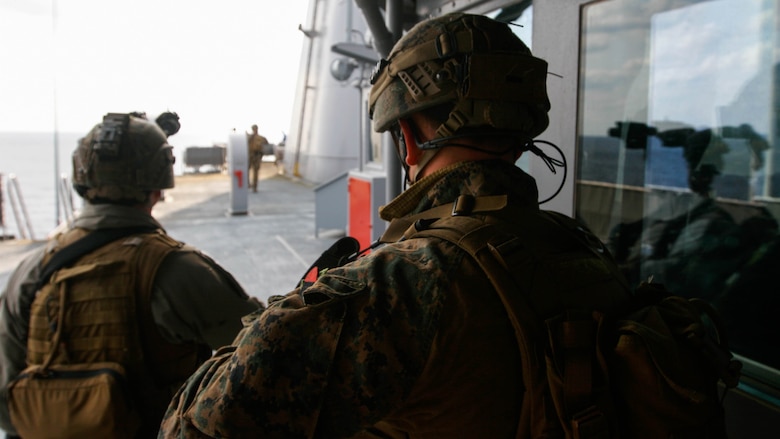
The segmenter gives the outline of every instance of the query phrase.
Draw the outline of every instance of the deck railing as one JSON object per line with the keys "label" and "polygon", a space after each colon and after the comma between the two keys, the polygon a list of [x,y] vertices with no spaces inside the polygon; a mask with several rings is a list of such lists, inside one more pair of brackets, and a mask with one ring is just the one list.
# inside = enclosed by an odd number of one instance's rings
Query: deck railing
{"label": "deck railing", "polygon": [[[35,240],[36,235],[33,229],[31,219],[27,209],[19,180],[15,174],[8,174],[7,180],[1,172],[0,175],[0,240],[14,239],[15,235],[10,232],[6,220],[6,205],[10,205],[19,238]],[[76,211],[73,198],[73,190],[67,175],[63,174],[60,178],[57,194],[58,212],[62,216],[56,220],[70,225],[74,219]]]}
{"label": "deck railing", "polygon": [[[8,187],[6,191],[2,191],[2,185],[3,177],[0,173],[0,212],[4,212],[5,208],[5,200],[2,193],[7,193],[8,202],[11,206],[12,210],[19,234],[22,239],[35,239],[34,233],[19,182],[15,174],[9,174],[8,179]],[[11,238],[14,236],[6,233],[5,215],[0,214],[0,223],[3,229],[3,238]]]}

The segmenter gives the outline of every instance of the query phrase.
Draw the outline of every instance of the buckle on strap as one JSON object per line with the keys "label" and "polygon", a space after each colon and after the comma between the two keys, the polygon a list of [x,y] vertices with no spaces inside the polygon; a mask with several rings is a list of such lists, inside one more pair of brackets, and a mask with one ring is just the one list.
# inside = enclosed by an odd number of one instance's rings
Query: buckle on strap
{"label": "buckle on strap", "polygon": [[[498,211],[507,207],[508,199],[507,195],[496,195],[475,197],[471,195],[461,195],[455,202],[448,204],[443,204],[417,214],[393,219],[382,236],[379,241],[383,243],[396,242],[404,236],[408,237],[407,230],[411,233],[415,231],[414,226],[415,222],[420,219],[426,220],[431,219],[437,220],[449,216],[465,216],[477,213],[484,213]],[[466,199],[471,197],[472,201]]]}
{"label": "buckle on strap", "polygon": [[479,213],[493,212],[501,210],[507,206],[508,198],[506,195],[502,195],[484,196],[476,197],[472,195],[462,194],[452,203],[451,216],[464,216]]}
{"label": "buckle on strap", "polygon": [[579,412],[574,415],[571,420],[571,426],[574,439],[609,439],[609,425],[603,412],[595,406],[591,406],[586,409]]}
{"label": "buckle on strap", "polygon": [[451,216],[458,216],[469,215],[473,211],[476,204],[476,200],[474,196],[465,194],[459,196],[452,204],[452,211]]}

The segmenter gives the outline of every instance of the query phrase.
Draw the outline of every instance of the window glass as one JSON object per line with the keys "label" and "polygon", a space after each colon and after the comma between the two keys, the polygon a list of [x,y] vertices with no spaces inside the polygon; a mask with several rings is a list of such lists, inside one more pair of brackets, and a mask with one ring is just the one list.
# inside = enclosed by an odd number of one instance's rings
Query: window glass
{"label": "window glass", "polygon": [[664,1],[613,0],[588,4],[582,10],[582,29],[576,212],[608,245],[634,284],[651,277],[682,296],[705,298],[720,310],[731,335],[732,351],[780,370],[780,319],[773,317],[780,304],[772,274],[780,264],[780,243],[777,220],[780,215],[780,170],[777,51],[778,45],[777,2],[764,0]]}
{"label": "window glass", "polygon": [[517,36],[532,50],[532,40],[533,8],[531,4],[523,3],[496,10],[485,15],[501,22],[510,23],[510,27]]}
{"label": "window glass", "polygon": [[[485,15],[499,21],[510,23],[510,27],[515,35],[517,35],[533,52],[532,40],[533,26],[533,6],[524,2],[523,3],[496,10]],[[531,154],[523,154],[515,164],[528,173],[530,166]]]}

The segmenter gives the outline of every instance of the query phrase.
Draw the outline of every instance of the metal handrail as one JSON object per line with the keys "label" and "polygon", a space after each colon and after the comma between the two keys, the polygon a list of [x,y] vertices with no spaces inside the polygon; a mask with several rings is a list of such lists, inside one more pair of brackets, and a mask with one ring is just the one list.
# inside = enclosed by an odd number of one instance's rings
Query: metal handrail
{"label": "metal handrail", "polygon": [[5,215],[5,211],[4,184],[4,177],[2,173],[0,173],[0,229],[2,230],[2,234],[0,234],[0,240],[12,238],[12,235],[10,235],[6,232]]}
{"label": "metal handrail", "polygon": [[8,179],[8,198],[12,208],[19,233],[22,239],[28,239],[35,240],[34,233],[31,223],[29,214],[27,210],[18,180],[15,174],[9,174]]}
{"label": "metal handrail", "polygon": [[75,218],[75,211],[73,199],[73,191],[72,186],[69,181],[67,174],[61,174],[60,179],[60,189],[58,192],[58,201],[62,207],[67,225],[70,226]]}
{"label": "metal handrail", "polygon": [[[7,233],[7,226],[5,220],[5,209],[6,201],[10,204],[19,235],[21,239],[25,239],[36,240],[32,225],[30,216],[27,210],[19,181],[15,174],[9,174],[7,178],[7,187],[4,191],[4,174],[0,173],[0,232],[0,240],[13,239],[14,235]],[[57,192],[57,205],[61,207],[64,216],[63,223],[70,227],[75,219],[77,211],[74,203],[73,190],[67,174],[62,174],[58,183],[59,185]],[[57,218],[58,222],[62,218]]]}

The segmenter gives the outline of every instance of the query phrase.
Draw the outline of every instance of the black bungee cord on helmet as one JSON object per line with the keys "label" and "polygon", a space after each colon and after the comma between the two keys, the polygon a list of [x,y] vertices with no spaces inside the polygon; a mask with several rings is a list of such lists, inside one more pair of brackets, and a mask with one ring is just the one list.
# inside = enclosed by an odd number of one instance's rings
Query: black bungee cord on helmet
{"label": "black bungee cord on helmet", "polygon": [[[555,192],[549,197],[539,202],[540,205],[548,202],[556,197],[562,190],[567,177],[567,164],[565,156],[561,149],[556,145],[549,141],[534,139],[529,142],[525,147],[530,152],[537,156],[546,164],[548,168],[553,174],[557,174],[556,167],[560,167],[563,172],[561,182]],[[554,148],[560,156],[561,159],[553,158],[543,152],[535,143],[540,143],[548,145]]]}
{"label": "black bungee cord on helmet", "polygon": [[[366,248],[360,250],[360,244],[354,237],[346,236],[338,240],[311,265],[299,282],[302,291],[313,282],[306,282],[307,276],[316,269],[315,274],[324,269],[340,266],[346,263],[351,262],[367,252],[383,244],[379,239]],[[553,174],[557,174],[556,168],[562,168],[563,176],[557,190],[549,197],[539,202],[540,205],[550,201],[558,195],[562,189],[567,176],[567,162],[564,154],[558,146],[548,141],[536,139],[530,139],[520,148],[524,151],[531,152],[542,160]],[[436,139],[418,144],[418,148],[426,150],[438,149],[447,146],[456,146],[481,151],[493,155],[500,156],[511,151],[514,147],[499,151],[482,148],[477,146],[454,142],[452,140],[461,137],[467,137],[464,135]],[[406,175],[405,184],[409,179],[408,168],[405,164],[405,158],[401,150],[405,151],[404,140],[400,130],[391,132],[397,145],[397,152],[403,164]],[[560,159],[551,157],[538,147],[537,143],[548,145],[555,149],[560,154]],[[504,133],[487,134],[493,136],[506,135]]]}
{"label": "black bungee cord on helmet", "polygon": [[[550,197],[538,202],[539,205],[545,204],[555,198],[562,190],[567,177],[567,164],[565,156],[561,149],[556,145],[548,141],[537,139],[530,139],[525,142],[520,150],[530,152],[541,159],[553,174],[557,174],[556,168],[561,168],[563,171],[561,182],[555,191]],[[435,139],[417,144],[421,150],[429,150],[438,149],[447,146],[456,146],[475,150],[497,156],[503,155],[511,151],[514,147],[498,151],[482,148],[478,146],[454,142],[452,140],[465,137],[473,137],[475,134],[462,134]],[[536,144],[538,143],[548,145],[555,149],[560,157],[560,159],[551,157],[543,152]],[[493,133],[483,133],[477,134],[480,136],[501,137],[506,136],[506,132],[495,132]],[[400,136],[401,142],[404,138]],[[408,179],[408,169],[407,171],[407,181]]]}

